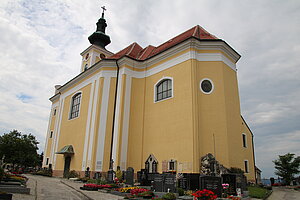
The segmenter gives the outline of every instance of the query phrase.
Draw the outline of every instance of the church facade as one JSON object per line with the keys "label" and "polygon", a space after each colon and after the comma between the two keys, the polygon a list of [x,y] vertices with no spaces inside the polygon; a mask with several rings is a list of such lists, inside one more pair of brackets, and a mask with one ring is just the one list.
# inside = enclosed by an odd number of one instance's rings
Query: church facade
{"label": "church facade", "polygon": [[199,173],[201,169],[201,158],[208,154],[212,154],[218,162],[227,168],[234,167],[243,169],[249,181],[255,181],[255,164],[252,133],[241,115],[236,68],[236,64],[240,57],[238,53],[224,41],[209,33],[200,26],[196,26],[156,47],[149,45],[144,49],[135,42],[117,53],[108,52],[104,47],[111,42],[109,36],[105,34],[106,23],[103,13],[97,24],[97,30],[89,38],[91,45],[81,53],[82,58],[81,73],[64,84],[56,86],[55,95],[50,98],[52,104],[46,141],[43,167],[49,167],[50,163],[55,176],[61,176],[69,170],[75,170],[82,173],[88,168],[93,172],[106,172],[111,168],[116,169],[119,165],[123,171],[128,167],[132,167],[136,171],[146,169],[151,172]]}

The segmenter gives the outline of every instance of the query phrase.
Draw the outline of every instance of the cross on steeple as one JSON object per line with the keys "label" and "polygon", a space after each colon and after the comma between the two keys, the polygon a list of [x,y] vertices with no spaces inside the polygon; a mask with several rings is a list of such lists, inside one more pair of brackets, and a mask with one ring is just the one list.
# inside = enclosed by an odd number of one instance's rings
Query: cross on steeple
{"label": "cross on steeple", "polygon": [[105,6],[100,7],[103,9],[102,14],[102,18],[104,18],[104,11],[106,11],[106,10]]}

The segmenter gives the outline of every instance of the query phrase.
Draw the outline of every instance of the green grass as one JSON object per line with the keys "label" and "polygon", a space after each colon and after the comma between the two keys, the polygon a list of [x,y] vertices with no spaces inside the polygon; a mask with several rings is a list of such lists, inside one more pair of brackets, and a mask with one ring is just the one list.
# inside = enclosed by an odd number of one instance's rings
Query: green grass
{"label": "green grass", "polygon": [[262,199],[266,197],[271,191],[264,188],[263,188],[256,186],[249,186],[248,189],[250,197],[254,198],[258,198]]}

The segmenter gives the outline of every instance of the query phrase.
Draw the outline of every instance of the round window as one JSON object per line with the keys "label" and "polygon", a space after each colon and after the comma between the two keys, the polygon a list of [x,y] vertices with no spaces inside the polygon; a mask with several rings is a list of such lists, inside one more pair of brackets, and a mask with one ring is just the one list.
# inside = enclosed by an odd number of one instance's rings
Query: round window
{"label": "round window", "polygon": [[200,88],[202,92],[206,94],[210,94],[213,90],[214,86],[213,88],[213,84],[211,80],[207,79],[204,79],[200,81]]}

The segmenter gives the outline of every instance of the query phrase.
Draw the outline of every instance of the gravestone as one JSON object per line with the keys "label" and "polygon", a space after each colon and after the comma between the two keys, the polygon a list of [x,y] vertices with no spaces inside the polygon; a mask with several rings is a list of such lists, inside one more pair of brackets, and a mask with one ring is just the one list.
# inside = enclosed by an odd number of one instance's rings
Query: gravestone
{"label": "gravestone", "polygon": [[155,192],[163,192],[164,190],[164,175],[162,174],[156,174],[154,177],[153,188]]}
{"label": "gravestone", "polygon": [[91,168],[87,167],[85,173],[85,177],[90,178],[90,169]]}
{"label": "gravestone", "polygon": [[211,176],[200,176],[200,188],[201,190],[205,189],[210,190],[215,193],[218,197],[221,197],[222,193],[222,190],[221,177]]}
{"label": "gravestone", "polygon": [[236,174],[236,187],[241,189],[242,194],[244,190],[245,192],[247,189],[247,179],[245,175],[241,174]]}
{"label": "gravestone", "polygon": [[178,180],[178,187],[184,189],[185,190],[189,190],[188,187],[187,181],[187,177],[185,175],[187,174],[183,174],[182,177],[181,176]]}
{"label": "gravestone", "polygon": [[172,174],[165,174],[164,177],[164,192],[170,192],[175,193],[176,191],[176,175]]}
{"label": "gravestone", "polygon": [[222,174],[223,183],[227,183],[229,184],[228,193],[230,195],[236,195],[236,190],[237,186],[236,181],[236,175],[234,174]]}
{"label": "gravestone", "polygon": [[101,173],[100,172],[96,172],[94,175],[94,179],[100,179],[101,177]]}
{"label": "gravestone", "polygon": [[151,182],[148,181],[148,173],[146,169],[141,169],[140,173],[139,177],[140,175],[139,180],[140,178],[139,182],[141,185],[146,186],[150,186]]}
{"label": "gravestone", "polygon": [[125,183],[130,185],[133,186],[134,184],[134,169],[132,167],[128,167],[126,171],[125,180],[126,180]]}
{"label": "gravestone", "polygon": [[109,170],[107,174],[107,182],[109,183],[113,183],[114,181],[114,171],[113,170]]}

